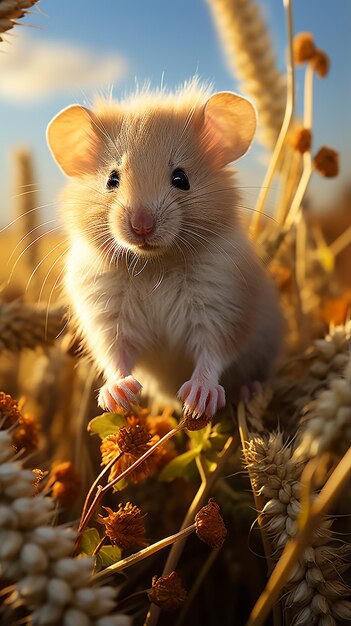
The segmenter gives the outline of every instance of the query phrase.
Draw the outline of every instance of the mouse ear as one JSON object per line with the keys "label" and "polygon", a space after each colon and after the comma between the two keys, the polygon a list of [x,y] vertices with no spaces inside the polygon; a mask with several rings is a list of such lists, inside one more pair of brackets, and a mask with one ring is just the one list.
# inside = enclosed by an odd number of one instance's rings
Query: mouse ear
{"label": "mouse ear", "polygon": [[47,141],[54,158],[63,172],[69,176],[78,176],[93,171],[96,161],[96,151],[97,137],[93,127],[94,121],[94,114],[84,107],[77,105],[71,105],[56,115],[50,123],[47,129]]}
{"label": "mouse ear", "polygon": [[205,127],[205,132],[208,136],[211,144],[220,151],[220,155],[223,165],[236,160],[245,154],[249,148],[253,139],[255,133],[257,122],[257,118],[256,109],[250,101],[232,92],[219,92],[210,97],[204,107]]}

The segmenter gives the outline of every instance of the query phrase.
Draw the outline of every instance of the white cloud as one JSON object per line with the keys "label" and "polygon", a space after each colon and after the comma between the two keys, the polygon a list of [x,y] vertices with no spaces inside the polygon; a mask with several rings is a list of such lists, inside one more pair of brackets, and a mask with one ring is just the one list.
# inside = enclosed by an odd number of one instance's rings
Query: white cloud
{"label": "white cloud", "polygon": [[84,90],[95,90],[108,87],[120,78],[125,73],[127,66],[126,61],[118,55],[109,55],[96,54],[89,50],[63,41],[47,41],[22,35],[1,44],[0,55],[0,98],[12,102],[26,104],[56,95],[66,93],[70,94],[73,99],[79,98]]}

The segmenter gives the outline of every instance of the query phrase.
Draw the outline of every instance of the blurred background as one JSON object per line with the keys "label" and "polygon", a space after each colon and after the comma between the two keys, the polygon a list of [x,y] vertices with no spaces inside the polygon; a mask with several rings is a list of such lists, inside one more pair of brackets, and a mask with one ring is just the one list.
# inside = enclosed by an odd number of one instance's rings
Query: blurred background
{"label": "blurred background", "polygon": [[[60,109],[74,102],[91,103],[97,93],[109,95],[111,88],[116,99],[134,90],[136,83],[143,84],[148,80],[154,88],[162,83],[172,89],[197,73],[202,81],[213,83],[215,90],[240,90],[240,83],[227,66],[206,0],[178,0],[174,3],[157,0],[130,0],[126,3],[119,0],[77,0],[73,3],[69,0],[42,0],[22,22],[20,26],[7,35],[7,43],[1,45],[0,64],[0,105],[1,127],[0,182],[1,222],[5,222],[10,216],[13,187],[11,152],[15,146],[28,146],[33,152],[36,164],[41,203],[53,202],[64,179],[53,162],[46,146],[45,133],[47,124]],[[313,31],[317,45],[327,52],[331,60],[331,71],[326,80],[319,80],[316,85],[314,131],[316,143],[332,146],[341,153],[341,173],[338,179],[311,185],[313,196],[323,207],[350,178],[351,114],[351,85],[349,69],[351,50],[349,31],[351,23],[351,5],[349,0],[336,0],[329,2],[294,0],[295,31]],[[258,0],[271,34],[278,67],[284,72],[286,42],[283,3],[276,0]],[[264,171],[265,153],[256,141],[254,149],[239,166],[244,185],[260,185]],[[297,79],[302,79],[302,70],[298,70]]]}
{"label": "blurred background", "polygon": [[[206,83],[212,83],[215,90],[235,90],[245,93],[245,86],[228,66],[207,0],[179,0],[175,3],[162,0],[129,0],[123,3],[119,0],[77,0],[73,3],[68,0],[42,0],[20,24],[7,34],[0,50],[0,98],[1,138],[0,165],[0,228],[6,226],[17,215],[39,206],[36,224],[40,223],[55,236],[59,227],[57,219],[57,196],[64,183],[64,178],[51,157],[46,144],[45,133],[47,124],[60,109],[74,102],[90,105],[97,94],[113,94],[116,100],[148,81],[154,87],[164,85],[172,89],[196,74]],[[341,154],[340,176],[331,180],[313,176],[308,193],[308,207],[328,213],[341,203],[348,204],[350,195],[351,131],[351,83],[349,79],[351,6],[349,0],[336,0],[329,2],[294,0],[294,31],[313,31],[317,46],[326,51],[331,59],[331,68],[326,80],[315,78],[314,139],[315,146],[329,145]],[[237,166],[248,207],[253,207],[270,155],[270,148],[256,140],[252,150]],[[268,28],[277,68],[283,77],[285,70],[286,42],[283,3],[276,0],[257,0]],[[13,229],[6,228],[1,234],[1,281],[9,274],[22,250],[20,245],[7,262],[15,247],[16,236]],[[297,68],[297,111],[302,112],[303,69]],[[21,272],[21,260],[15,267],[14,274]],[[22,237],[29,228],[32,224],[23,224]],[[39,271],[45,270],[47,263],[45,259]],[[48,259],[48,268],[56,255]],[[41,244],[46,249],[44,236]],[[48,248],[53,248],[52,237]]]}

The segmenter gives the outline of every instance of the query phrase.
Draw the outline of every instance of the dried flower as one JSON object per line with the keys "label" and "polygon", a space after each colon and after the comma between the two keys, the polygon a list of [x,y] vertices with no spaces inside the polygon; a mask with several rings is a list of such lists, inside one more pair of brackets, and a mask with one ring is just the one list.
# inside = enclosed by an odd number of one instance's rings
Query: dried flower
{"label": "dried flower", "polygon": [[[111,469],[109,476],[110,481],[114,479],[131,465],[151,447],[159,440],[159,436],[152,436],[148,428],[146,423],[142,423],[140,419],[128,417],[128,427],[122,427],[116,435],[110,435],[104,438],[101,444],[100,448],[102,456],[102,465],[106,465],[111,462],[113,458],[120,454],[122,454]],[[157,449],[151,457],[142,462],[141,465],[130,474],[130,478],[135,484],[147,476],[154,470],[158,455]]]}
{"label": "dried flower", "polygon": [[324,77],[329,73],[330,65],[330,60],[328,56],[323,50],[317,50],[311,59],[311,64],[314,70],[319,77]]}
{"label": "dried flower", "polygon": [[114,511],[108,507],[102,507],[108,512],[108,516],[104,518],[100,515],[97,519],[98,522],[104,525],[106,534],[113,545],[117,545],[122,550],[126,550],[133,545],[144,547],[148,545],[145,535],[145,530],[143,520],[146,515],[141,513],[140,509],[128,502],[126,505],[120,503],[117,511]]}
{"label": "dried flower", "polygon": [[329,178],[337,176],[339,172],[339,154],[334,150],[330,148],[326,147],[322,147],[315,156],[313,161],[315,169],[323,176]]}
{"label": "dried flower", "polygon": [[161,415],[157,416],[153,416],[147,417],[147,424],[149,431],[152,435],[157,435],[161,438],[174,428],[176,424],[176,419],[168,415]]}
{"label": "dried flower", "polygon": [[294,38],[293,43],[293,52],[294,60],[296,64],[302,64],[310,60],[314,56],[316,49],[312,33],[308,32],[302,32],[297,34]]}
{"label": "dried flower", "polygon": [[120,452],[129,454],[137,458],[147,451],[152,437],[146,425],[140,423],[140,421],[136,418],[129,418],[128,421],[129,425],[120,429],[116,436],[116,441]]}
{"label": "dried flower", "polygon": [[22,414],[19,419],[18,425],[13,434],[13,444],[16,450],[16,451],[23,450],[28,454],[36,450],[38,446],[39,438],[39,427],[37,422],[34,416],[26,414]]}
{"label": "dried flower", "polygon": [[0,392],[0,428],[4,430],[8,428],[13,425],[19,421],[22,415],[19,407],[18,402],[9,395],[4,393],[5,392]]}
{"label": "dried flower", "polygon": [[48,473],[39,468],[35,468],[32,470],[34,477],[33,485],[36,490],[38,490],[41,482],[45,477],[47,474]]}
{"label": "dried flower", "polygon": [[160,577],[154,576],[152,580],[152,587],[148,592],[149,600],[166,611],[171,611],[176,609],[184,603],[187,597],[187,592],[182,586],[181,580],[177,573],[173,570],[169,575]]}
{"label": "dried flower", "polygon": [[70,460],[65,462],[59,462],[54,465],[49,476],[46,488],[47,489],[51,488],[53,498],[59,502],[61,506],[66,507],[76,502],[78,497],[79,497],[81,484],[79,477],[73,464]]}
{"label": "dried flower", "polygon": [[9,303],[0,302],[0,352],[4,350],[8,350],[12,352],[17,352],[26,348],[33,349],[41,345],[52,345],[63,329],[66,309],[62,307],[57,307],[50,309],[45,306],[38,306],[28,305],[18,301],[14,301]]}
{"label": "dried flower", "polygon": [[218,505],[212,497],[206,506],[202,507],[195,517],[196,533],[199,539],[214,548],[221,548],[224,542],[227,532],[223,519],[220,514]]}
{"label": "dried flower", "polygon": [[310,129],[301,127],[299,127],[294,129],[294,130],[289,137],[289,141],[291,146],[297,151],[302,154],[310,150],[311,146],[312,138],[312,134]]}
{"label": "dried flower", "polygon": [[195,418],[190,415],[183,414],[186,419],[185,423],[185,427],[190,431],[195,431],[200,430],[204,428],[210,423],[212,418],[207,417],[206,415],[202,415],[199,417]]}

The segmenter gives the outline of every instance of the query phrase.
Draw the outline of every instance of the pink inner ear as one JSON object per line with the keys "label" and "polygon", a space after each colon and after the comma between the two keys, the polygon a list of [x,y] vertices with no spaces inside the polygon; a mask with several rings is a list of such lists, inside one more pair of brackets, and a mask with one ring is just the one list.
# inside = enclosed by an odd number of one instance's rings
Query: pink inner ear
{"label": "pink inner ear", "polygon": [[222,165],[226,163],[225,157],[227,145],[221,129],[213,117],[209,113],[206,116],[202,134],[203,138],[203,143],[206,150],[212,157],[215,163]]}

